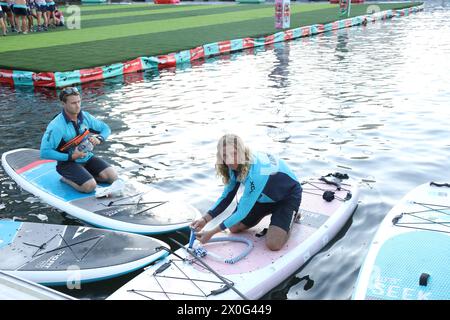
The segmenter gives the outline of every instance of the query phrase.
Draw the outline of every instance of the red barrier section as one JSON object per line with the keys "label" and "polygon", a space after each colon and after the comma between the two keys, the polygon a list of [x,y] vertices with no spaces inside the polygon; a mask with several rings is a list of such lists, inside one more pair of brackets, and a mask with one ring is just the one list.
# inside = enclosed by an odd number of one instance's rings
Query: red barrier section
{"label": "red barrier section", "polygon": [[[356,3],[356,4],[360,3],[364,3],[364,0],[352,0],[351,3]],[[332,4],[339,4],[339,0],[330,0],[329,2]]]}
{"label": "red barrier section", "polygon": [[8,70],[0,69],[0,83],[8,84],[12,86],[14,86],[14,81],[12,77],[13,71],[14,70]]}
{"label": "red barrier section", "polygon": [[123,72],[124,74],[129,73],[137,72],[142,70],[143,68],[142,63],[140,58],[136,58],[136,59],[123,62]]}
{"label": "red barrier section", "polygon": [[193,60],[202,59],[204,58],[204,50],[203,46],[201,46],[190,50],[191,59],[191,63]]}
{"label": "red barrier section", "polygon": [[81,69],[80,72],[80,80],[82,84],[84,83],[93,81],[98,80],[102,80],[103,78],[103,68],[99,67],[95,68],[87,69]]}
{"label": "red barrier section", "polygon": [[40,72],[42,73],[33,74],[33,83],[35,87],[41,87],[39,86],[46,87],[56,87],[55,77],[53,72]]}
{"label": "red barrier section", "polygon": [[180,0],[154,0],[154,4],[176,4],[180,3]]}
{"label": "red barrier section", "polygon": [[176,67],[176,58],[174,53],[167,55],[158,56],[159,61],[158,64],[158,69],[171,68]]}
{"label": "red barrier section", "polygon": [[284,39],[285,41],[292,40],[294,38],[293,35],[293,31],[291,30],[287,30],[286,32],[285,30],[285,35]]}
{"label": "red barrier section", "polygon": [[254,42],[253,38],[244,38],[243,41],[243,48],[254,48]]}
{"label": "red barrier section", "polygon": [[319,33],[323,33],[325,29],[324,25],[322,24],[321,24],[317,25],[318,34]]}
{"label": "red barrier section", "polygon": [[304,36],[305,37],[310,35],[310,28],[308,27],[303,27],[301,28],[302,32],[302,36]]}
{"label": "red barrier section", "polygon": [[265,39],[265,45],[273,44],[274,42],[274,35],[272,34],[273,35],[266,36]]}
{"label": "red barrier section", "polygon": [[219,50],[221,54],[225,53],[229,53],[231,50],[231,41],[227,40],[228,41],[222,41],[218,43],[219,47]]}

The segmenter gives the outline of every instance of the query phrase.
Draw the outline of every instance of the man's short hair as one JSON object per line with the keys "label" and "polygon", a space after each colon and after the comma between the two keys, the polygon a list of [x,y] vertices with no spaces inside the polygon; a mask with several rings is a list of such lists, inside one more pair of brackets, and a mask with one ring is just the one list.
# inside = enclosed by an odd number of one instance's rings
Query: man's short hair
{"label": "man's short hair", "polygon": [[77,95],[79,96],[80,94],[77,88],[75,87],[67,87],[60,91],[59,97],[60,101],[64,102],[64,104],[67,100],[67,97],[73,95]]}

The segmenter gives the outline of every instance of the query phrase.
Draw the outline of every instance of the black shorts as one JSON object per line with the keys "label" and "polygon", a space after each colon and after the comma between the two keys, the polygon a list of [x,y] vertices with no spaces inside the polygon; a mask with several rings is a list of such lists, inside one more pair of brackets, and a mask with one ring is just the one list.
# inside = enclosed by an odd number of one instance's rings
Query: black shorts
{"label": "black shorts", "polygon": [[0,11],[0,18],[3,18],[4,16],[4,15],[3,11]]}
{"label": "black shorts", "polygon": [[3,12],[7,14],[7,13],[11,13],[11,8],[8,6],[2,5],[1,7]]}
{"label": "black shorts", "polygon": [[47,7],[48,6],[44,5],[37,4],[36,7],[37,12],[45,12],[47,11]]}
{"label": "black shorts", "polygon": [[47,5],[47,11],[50,12],[54,12],[55,10],[55,5]]}
{"label": "black shorts", "polygon": [[13,11],[14,15],[19,16],[27,16],[27,9],[25,8],[13,6]]}
{"label": "black shorts", "polygon": [[278,202],[274,203],[260,203],[256,202],[252,209],[248,214],[246,218],[241,221],[246,227],[250,228],[254,226],[260,222],[266,215],[272,214],[271,219],[270,225],[278,226],[288,233],[292,225],[294,219],[294,215],[298,212],[300,206],[301,198],[299,199],[291,199]]}
{"label": "black shorts", "polygon": [[56,168],[57,172],[62,176],[67,179],[74,182],[80,186],[89,180],[94,179],[102,171],[110,166],[107,162],[97,157],[93,156],[93,157],[83,164],[78,163],[71,161],[58,161]]}

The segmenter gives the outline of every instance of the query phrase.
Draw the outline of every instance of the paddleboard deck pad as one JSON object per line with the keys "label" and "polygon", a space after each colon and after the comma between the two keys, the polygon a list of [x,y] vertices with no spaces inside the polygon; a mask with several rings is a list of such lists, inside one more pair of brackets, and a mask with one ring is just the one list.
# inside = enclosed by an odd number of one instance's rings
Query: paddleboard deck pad
{"label": "paddleboard deck pad", "polygon": [[79,226],[58,225],[0,220],[0,270],[6,271],[10,274],[39,283],[56,285],[65,284],[71,281],[89,282],[113,277],[130,272],[143,267],[168,254],[160,248],[169,246],[162,241],[141,235]]}
{"label": "paddleboard deck pad", "polygon": [[87,223],[97,227],[144,234],[153,234],[166,233],[187,227],[190,223],[199,213],[194,207],[182,201],[170,198],[170,195],[147,185],[131,180],[126,181],[127,185],[122,195],[104,198],[96,198],[94,192],[89,194],[81,193],[61,181],[61,177],[56,171],[56,161],[39,159],[39,150],[29,149],[18,149],[7,152],[2,155],[2,163],[5,170],[17,184],[25,190],[39,197],[45,202]]}
{"label": "paddleboard deck pad", "polygon": [[383,220],[372,242],[359,274],[353,297],[355,299],[382,300],[431,300],[450,299],[450,275],[449,271],[450,259],[450,187],[446,185],[439,186],[432,183],[427,183],[416,188],[409,193],[396,205],[389,212]]}
{"label": "paddleboard deck pad", "polygon": [[[228,300],[249,298],[253,300],[261,297],[291,275],[332,239],[350,217],[357,205],[359,193],[356,183],[350,179],[344,180],[335,185],[316,179],[305,180],[302,184],[303,191],[300,210],[301,218],[292,226],[289,240],[280,251],[270,251],[266,246],[264,232],[270,222],[270,215],[263,218],[259,224],[249,230],[236,234],[225,231],[215,235],[213,239],[220,237],[225,239],[219,242],[212,242],[202,245],[209,252],[206,256],[194,258],[186,249],[187,246],[181,247],[172,254],[150,266],[142,273],[112,294],[108,299],[167,299],[171,300],[182,299],[221,299]],[[234,263],[227,263],[213,258],[209,253],[228,259],[235,257],[250,247],[244,242],[226,241],[236,237],[245,240],[253,245],[253,249],[242,259]],[[208,229],[213,228],[229,216],[229,212],[220,215],[209,222],[204,228]],[[325,191],[334,192],[334,199],[329,201],[322,199]]]}

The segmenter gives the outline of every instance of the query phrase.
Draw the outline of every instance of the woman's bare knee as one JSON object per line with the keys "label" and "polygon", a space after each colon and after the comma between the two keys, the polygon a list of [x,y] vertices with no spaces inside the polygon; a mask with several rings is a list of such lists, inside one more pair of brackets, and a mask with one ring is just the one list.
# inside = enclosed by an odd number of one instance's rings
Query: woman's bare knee
{"label": "woman's bare knee", "polygon": [[266,243],[267,248],[272,251],[279,251],[284,246],[284,242],[276,241],[267,240]]}
{"label": "woman's bare knee", "polygon": [[268,231],[266,235],[266,244],[267,248],[273,251],[277,251],[283,248],[288,239],[288,233],[283,229],[277,226],[271,225],[268,230]]}

